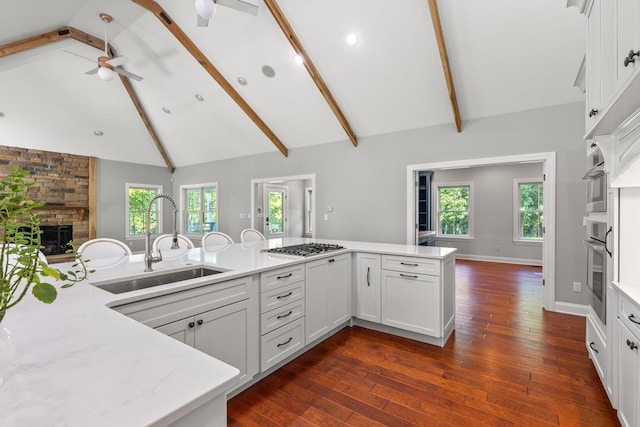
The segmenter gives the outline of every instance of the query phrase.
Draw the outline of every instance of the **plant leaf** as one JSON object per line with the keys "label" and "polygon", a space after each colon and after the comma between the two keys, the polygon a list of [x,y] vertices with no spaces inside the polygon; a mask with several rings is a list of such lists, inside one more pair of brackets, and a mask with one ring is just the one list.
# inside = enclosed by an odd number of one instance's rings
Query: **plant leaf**
{"label": "plant leaf", "polygon": [[60,280],[60,271],[54,268],[47,266],[43,266],[42,269],[42,274],[53,278],[56,280]]}
{"label": "plant leaf", "polygon": [[39,300],[44,303],[50,304],[54,302],[57,296],[57,292],[56,288],[52,285],[47,283],[39,283],[34,285],[32,289],[32,294]]}

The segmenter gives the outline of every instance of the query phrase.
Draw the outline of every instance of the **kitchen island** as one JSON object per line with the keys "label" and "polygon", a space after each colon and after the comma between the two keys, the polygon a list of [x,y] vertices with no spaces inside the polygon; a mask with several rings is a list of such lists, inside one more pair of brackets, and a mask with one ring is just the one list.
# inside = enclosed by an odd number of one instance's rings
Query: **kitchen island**
{"label": "kitchen island", "polygon": [[[288,238],[248,244],[235,244],[209,252],[196,248],[183,257],[154,264],[154,273],[143,273],[143,254],[137,254],[91,274],[89,280],[59,292],[58,300],[53,305],[44,305],[30,296],[6,315],[5,324],[13,332],[16,343],[16,359],[5,374],[5,383],[0,389],[4,426],[56,425],[79,426],[206,425],[226,425],[226,394],[242,380],[239,370],[144,324],[154,321],[138,321],[111,308],[128,307],[176,294],[184,295],[199,291],[206,285],[214,289],[228,283],[244,284],[243,279],[252,278],[246,282],[247,293],[258,299],[250,287],[276,271],[298,268],[325,258],[354,257],[359,254],[374,254],[389,261],[389,272],[396,257],[452,263],[456,249],[405,245],[342,241],[312,241],[339,244],[345,248],[330,253],[306,258],[272,255],[261,251],[268,248],[307,242],[311,240]],[[223,271],[219,274],[118,294],[111,294],[91,284],[157,274],[191,265],[211,267]],[[261,360],[260,375],[266,375],[287,358]],[[447,277],[442,284],[448,305],[452,305],[454,277]],[[440,334],[439,342],[442,346],[453,329],[452,314]],[[278,330],[262,334],[261,343],[249,348],[255,351],[268,344],[267,337]],[[346,323],[355,312],[355,286]],[[354,269],[350,278],[352,282],[360,276]],[[256,320],[260,314],[248,306]],[[67,265],[61,263],[57,267],[64,271]],[[304,317],[291,323],[302,322]],[[286,356],[296,357],[294,352]]]}

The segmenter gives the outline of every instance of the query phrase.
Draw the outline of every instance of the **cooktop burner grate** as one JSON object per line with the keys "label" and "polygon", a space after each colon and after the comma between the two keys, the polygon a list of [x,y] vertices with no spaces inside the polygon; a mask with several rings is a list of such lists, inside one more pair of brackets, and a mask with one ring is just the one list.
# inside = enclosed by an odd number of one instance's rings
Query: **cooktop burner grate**
{"label": "cooktop burner grate", "polygon": [[287,246],[263,250],[262,252],[265,252],[275,254],[302,256],[304,257],[323,254],[329,252],[344,249],[344,247],[336,244],[316,243],[306,243],[308,244],[303,244]]}

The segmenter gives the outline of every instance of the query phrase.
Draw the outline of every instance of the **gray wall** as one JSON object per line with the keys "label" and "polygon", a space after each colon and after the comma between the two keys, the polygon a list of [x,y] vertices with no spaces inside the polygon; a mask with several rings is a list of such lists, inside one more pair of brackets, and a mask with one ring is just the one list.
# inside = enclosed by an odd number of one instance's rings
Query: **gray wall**
{"label": "gray wall", "polygon": [[[412,164],[557,151],[557,195],[556,300],[583,304],[587,302],[586,293],[578,294],[572,292],[572,281],[586,282],[585,251],[581,244],[585,199],[584,184],[581,179],[584,167],[584,106],[582,102],[463,122],[463,131],[458,134],[452,124],[361,138],[356,149],[346,140],[339,142],[290,150],[288,159],[275,152],[179,168],[175,172],[174,188],[187,183],[213,181],[219,182],[220,210],[223,216],[225,232],[238,240],[240,231],[247,226],[247,220],[239,219],[239,213],[250,211],[250,179],[263,177],[316,174],[316,234],[318,238],[404,243],[406,234],[406,166]],[[328,205],[334,208],[325,222],[323,216]]]}
{"label": "gray wall", "polygon": [[[145,245],[144,239],[130,240],[125,239],[126,228],[125,207],[126,200],[125,183],[162,185],[165,193],[173,194],[173,185],[171,181],[171,175],[167,168],[98,159],[97,164],[97,197],[98,201],[96,237],[111,237],[126,242],[134,252],[144,251]],[[173,215],[171,210],[164,209],[163,224],[165,234],[173,231]],[[166,201],[165,209],[170,205]]]}
{"label": "gray wall", "polygon": [[433,178],[434,223],[432,227],[436,227],[435,218],[437,217],[436,204],[437,195],[435,185],[442,183],[473,182],[473,240],[464,239],[437,239],[437,245],[457,247],[460,255],[471,255],[473,259],[492,259],[509,258],[516,259],[522,262],[529,261],[536,265],[541,265],[542,259],[542,243],[514,243],[513,238],[514,206],[513,193],[514,179],[523,178],[534,178],[542,180],[542,163],[528,164],[502,165],[435,171]]}

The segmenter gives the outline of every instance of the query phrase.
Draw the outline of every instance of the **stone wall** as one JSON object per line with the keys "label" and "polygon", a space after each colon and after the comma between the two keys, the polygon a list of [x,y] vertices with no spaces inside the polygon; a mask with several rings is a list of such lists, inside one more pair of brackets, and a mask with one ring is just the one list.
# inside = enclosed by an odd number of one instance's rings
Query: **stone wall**
{"label": "stone wall", "polygon": [[0,146],[0,177],[4,180],[13,167],[18,167],[30,173],[30,177],[35,183],[29,190],[30,197],[34,200],[44,200],[47,204],[42,210],[41,225],[73,225],[73,240],[76,247],[88,239],[89,235],[89,157],[44,151],[5,146]]}

